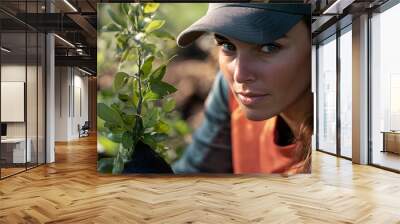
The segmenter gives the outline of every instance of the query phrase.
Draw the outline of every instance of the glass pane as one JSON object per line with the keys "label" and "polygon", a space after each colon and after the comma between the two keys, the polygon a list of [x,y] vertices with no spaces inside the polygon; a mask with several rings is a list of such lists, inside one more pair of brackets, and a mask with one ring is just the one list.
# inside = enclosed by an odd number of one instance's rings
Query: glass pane
{"label": "glass pane", "polygon": [[336,38],[332,36],[332,40],[319,46],[318,51],[318,123],[318,148],[321,150],[336,154]]}
{"label": "glass pane", "polygon": [[38,37],[36,32],[30,32],[30,30],[27,34],[28,41],[27,42],[28,46],[28,50],[27,75],[27,93],[26,97],[27,109],[27,141],[31,152],[30,155],[31,158],[28,161],[28,168],[32,167],[37,165],[37,134],[38,130],[37,107],[37,89],[37,79],[38,69],[37,65],[38,61],[38,48],[37,50],[38,42]]}
{"label": "glass pane", "polygon": [[45,48],[45,35],[39,32],[38,53],[38,61],[39,59],[38,68],[38,79],[37,77],[38,85],[38,145],[38,164],[42,164],[45,163],[45,61],[46,57]]}
{"label": "glass pane", "polygon": [[398,52],[400,52],[400,44],[398,41],[400,37],[400,31],[394,27],[398,27],[398,21],[400,21],[400,4],[399,4],[382,13],[374,15],[371,20],[372,24],[372,78],[371,82],[372,94],[371,104],[372,134],[372,163],[398,170],[400,170],[400,105],[399,101],[400,91],[400,64],[398,61]]}
{"label": "glass pane", "polygon": [[26,75],[27,68],[26,65],[26,35],[25,31],[13,32],[8,32],[2,29],[1,38],[1,104],[0,108],[1,112],[2,131],[1,150],[1,173],[3,177],[25,170],[26,161],[30,161],[31,152],[29,147],[26,143],[26,130],[25,107]]}
{"label": "glass pane", "polygon": [[341,144],[340,148],[342,157],[343,156],[351,158],[352,156],[352,34],[351,29],[340,37],[340,70],[341,68],[340,77],[340,119],[341,135],[340,139]]}
{"label": "glass pane", "polygon": [[[35,13],[43,13],[45,9],[45,1],[32,1],[18,0],[16,1],[0,1],[0,7],[6,10],[15,16],[18,20],[0,12],[1,49],[1,69],[2,103],[0,108],[2,113],[2,142],[0,150],[3,154],[0,157],[1,177],[25,170],[25,166],[29,168],[45,161],[44,137],[45,119],[44,101],[45,97],[45,80],[44,76],[45,54],[45,38],[44,34],[38,33],[19,20],[38,19]],[[2,99],[6,97],[6,102]],[[34,23],[38,21],[30,21]]]}
{"label": "glass pane", "polygon": [[[27,52],[28,56],[27,67],[27,96],[26,102],[27,106],[27,143],[29,144],[28,149],[30,148],[30,160],[27,164],[28,169],[37,165],[38,161],[38,141],[37,137],[38,131],[38,93],[37,95],[38,87],[38,34],[35,30],[27,29]],[[34,14],[37,14],[39,10],[39,6],[37,1],[33,1],[31,2],[27,2],[27,6],[26,11],[28,20],[36,20],[39,18]],[[37,21],[30,21],[36,25]]]}

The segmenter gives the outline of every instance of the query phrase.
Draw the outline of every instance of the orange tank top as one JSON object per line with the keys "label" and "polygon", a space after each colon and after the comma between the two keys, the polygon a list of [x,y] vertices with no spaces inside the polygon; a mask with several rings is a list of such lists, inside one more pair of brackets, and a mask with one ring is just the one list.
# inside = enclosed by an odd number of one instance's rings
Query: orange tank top
{"label": "orange tank top", "polygon": [[231,91],[229,91],[229,102],[231,114],[231,129],[233,170],[235,174],[249,173],[285,173],[296,164],[295,158],[296,143],[290,145],[282,146],[277,145],[274,141],[275,128],[277,117],[273,117],[264,121],[254,121],[248,120],[242,111]]}

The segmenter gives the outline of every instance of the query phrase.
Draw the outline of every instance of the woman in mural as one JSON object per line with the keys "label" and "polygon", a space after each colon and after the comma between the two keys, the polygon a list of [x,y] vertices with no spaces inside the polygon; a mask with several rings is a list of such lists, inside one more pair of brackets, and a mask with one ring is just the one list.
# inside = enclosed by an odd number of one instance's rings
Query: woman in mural
{"label": "woman in mural", "polygon": [[173,166],[174,173],[192,173],[203,172],[226,173],[310,173],[313,100],[311,89],[311,37],[310,32],[311,10],[309,5],[303,4],[227,3],[212,3],[205,15],[181,33],[177,39],[178,45],[184,48],[206,32],[215,36],[215,41],[219,48],[219,61],[220,69],[206,103],[203,125],[193,134],[193,141],[188,147],[181,158]]}

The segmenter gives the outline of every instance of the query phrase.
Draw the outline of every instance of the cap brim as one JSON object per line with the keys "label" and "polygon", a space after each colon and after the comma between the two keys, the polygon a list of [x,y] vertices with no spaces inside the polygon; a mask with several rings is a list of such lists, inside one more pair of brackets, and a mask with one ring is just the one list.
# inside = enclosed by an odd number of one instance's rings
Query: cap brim
{"label": "cap brim", "polygon": [[291,14],[270,10],[256,8],[240,7],[221,7],[208,12],[208,13],[181,33],[177,38],[177,42],[178,46],[183,47],[187,46],[206,32],[210,32],[217,33],[223,36],[230,37],[242,41],[255,44],[262,44],[269,43],[283,36],[296,24],[300,21],[303,16]]}

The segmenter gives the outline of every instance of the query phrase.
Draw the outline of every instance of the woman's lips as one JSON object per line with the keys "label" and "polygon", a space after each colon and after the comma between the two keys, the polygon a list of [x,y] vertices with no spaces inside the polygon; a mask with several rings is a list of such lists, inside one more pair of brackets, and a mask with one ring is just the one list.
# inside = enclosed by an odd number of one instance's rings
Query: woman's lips
{"label": "woman's lips", "polygon": [[247,105],[245,106],[250,106],[258,103],[264,100],[269,94],[252,93],[250,92],[246,93],[242,92],[237,92],[237,95],[242,104]]}

